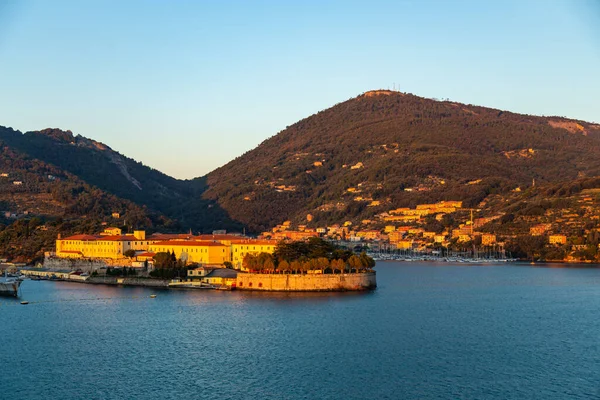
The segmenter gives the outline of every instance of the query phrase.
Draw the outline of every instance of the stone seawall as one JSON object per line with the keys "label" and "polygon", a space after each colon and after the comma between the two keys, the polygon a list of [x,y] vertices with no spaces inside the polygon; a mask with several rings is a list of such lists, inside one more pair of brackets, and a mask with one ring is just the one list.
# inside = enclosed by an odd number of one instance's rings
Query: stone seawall
{"label": "stone seawall", "polygon": [[156,279],[130,278],[108,277],[90,277],[84,282],[91,284],[121,285],[126,286],[133,286],[154,287],[167,288],[170,280]]}
{"label": "stone seawall", "polygon": [[128,259],[120,259],[116,260],[108,259],[86,259],[50,257],[45,257],[43,267],[54,270],[80,270],[83,272],[91,273],[107,267],[130,267],[132,262]]}
{"label": "stone seawall", "polygon": [[376,272],[369,272],[367,273],[335,274],[308,274],[304,275],[282,274],[262,274],[246,273],[238,274],[236,285],[236,290],[277,291],[352,291],[371,290],[376,288]]}
{"label": "stone seawall", "polygon": [[43,267],[48,269],[55,270],[80,270],[83,272],[90,273],[107,267],[107,264],[103,261],[97,260],[70,259],[51,257],[46,257],[43,264]]}

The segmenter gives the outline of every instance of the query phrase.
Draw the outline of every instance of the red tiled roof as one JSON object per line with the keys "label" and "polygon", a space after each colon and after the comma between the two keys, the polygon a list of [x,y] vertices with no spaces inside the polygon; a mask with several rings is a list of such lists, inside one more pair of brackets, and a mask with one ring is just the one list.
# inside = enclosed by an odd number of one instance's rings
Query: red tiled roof
{"label": "red tiled roof", "polygon": [[244,239],[244,236],[235,235],[229,234],[218,234],[214,235],[210,234],[204,234],[206,235],[201,235],[195,236],[196,241],[197,240],[237,240]]}
{"label": "red tiled roof", "polygon": [[228,247],[225,245],[220,243],[207,241],[165,241],[163,242],[154,243],[151,245],[156,246],[215,246]]}
{"label": "red tiled roof", "polygon": [[239,244],[258,245],[277,245],[278,241],[276,240],[261,240],[251,239],[247,239],[245,240],[237,240],[230,242],[233,244]]}
{"label": "red tiled roof", "polygon": [[164,241],[176,239],[193,239],[194,237],[193,235],[185,234],[169,234],[155,233],[147,237],[147,240],[159,240]]}
{"label": "red tiled roof", "polygon": [[59,239],[62,240],[70,240],[93,241],[139,241],[139,239],[132,235],[114,235],[98,236],[92,235],[81,234]]}
{"label": "red tiled roof", "polygon": [[111,235],[107,236],[103,236],[97,239],[97,240],[106,241],[136,241],[141,240],[132,235]]}
{"label": "red tiled roof", "polygon": [[86,241],[97,240],[98,238],[98,236],[83,234],[77,234],[79,235],[75,235],[68,237],[60,239],[61,240],[79,240]]}
{"label": "red tiled roof", "polygon": [[156,253],[152,252],[145,252],[143,253],[135,255],[138,257],[151,257],[155,256]]}

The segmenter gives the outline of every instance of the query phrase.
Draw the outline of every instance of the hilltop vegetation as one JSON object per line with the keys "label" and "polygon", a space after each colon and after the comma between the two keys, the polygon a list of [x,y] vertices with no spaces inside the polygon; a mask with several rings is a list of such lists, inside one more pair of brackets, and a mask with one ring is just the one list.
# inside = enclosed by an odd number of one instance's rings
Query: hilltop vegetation
{"label": "hilltop vegetation", "polygon": [[463,200],[466,206],[475,206],[491,194],[508,193],[515,188],[530,186],[534,178],[538,186],[566,182],[581,177],[600,175],[600,165],[597,161],[600,150],[600,126],[556,117],[537,117],[445,101],[436,101],[398,92],[380,91],[359,96],[296,123],[251,151],[209,174],[207,178],[208,188],[203,197],[215,200],[234,218],[256,230],[264,230],[286,219],[302,220],[311,213],[313,224],[339,222],[345,220],[357,221],[388,209],[447,199]]}
{"label": "hilltop vegetation", "polygon": [[[173,225],[172,221],[130,201],[124,200],[90,185],[73,175],[54,166],[17,152],[0,142],[0,212],[0,245],[2,256],[19,261],[40,260],[43,256],[43,252],[52,250],[58,233],[93,233],[99,230],[103,221],[130,227],[166,227]],[[127,217],[114,219],[113,212]]]}
{"label": "hilltop vegetation", "polygon": [[[54,129],[22,133],[9,128],[0,127],[0,143],[14,155],[20,155],[52,167],[56,176],[70,175],[96,188],[145,207],[154,212],[162,214],[175,221],[179,229],[192,229],[207,232],[217,229],[241,229],[242,225],[231,220],[213,201],[202,199],[201,195],[205,188],[204,179],[198,179],[191,181],[178,180],[115,152],[106,145],[70,132]],[[34,186],[40,183],[35,179],[28,179],[23,182],[35,191]]]}

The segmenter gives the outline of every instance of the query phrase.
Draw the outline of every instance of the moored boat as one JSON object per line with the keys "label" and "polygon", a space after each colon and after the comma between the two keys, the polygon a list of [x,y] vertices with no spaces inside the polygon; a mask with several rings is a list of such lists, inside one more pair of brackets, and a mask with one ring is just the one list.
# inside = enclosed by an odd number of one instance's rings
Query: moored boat
{"label": "moored boat", "polygon": [[5,273],[5,277],[0,277],[0,295],[17,297],[21,281],[20,279],[12,277],[8,277]]}

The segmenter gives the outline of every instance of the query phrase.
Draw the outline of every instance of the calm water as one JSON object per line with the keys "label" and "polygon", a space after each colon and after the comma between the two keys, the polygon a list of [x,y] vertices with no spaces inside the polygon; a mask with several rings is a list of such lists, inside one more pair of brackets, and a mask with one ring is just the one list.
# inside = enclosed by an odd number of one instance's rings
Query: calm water
{"label": "calm water", "polygon": [[31,302],[25,307],[10,299],[0,299],[0,335],[2,339],[0,387],[0,399],[167,399],[171,398],[274,399],[524,399],[600,398],[600,268],[545,268],[525,266],[462,266],[424,264],[378,263],[378,290],[360,294],[276,294],[206,291],[159,291],[157,299],[149,299],[152,289],[118,288],[69,283],[25,281],[22,298]]}

